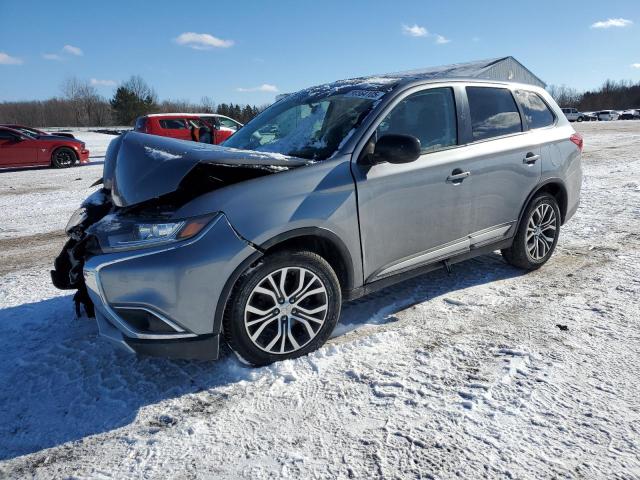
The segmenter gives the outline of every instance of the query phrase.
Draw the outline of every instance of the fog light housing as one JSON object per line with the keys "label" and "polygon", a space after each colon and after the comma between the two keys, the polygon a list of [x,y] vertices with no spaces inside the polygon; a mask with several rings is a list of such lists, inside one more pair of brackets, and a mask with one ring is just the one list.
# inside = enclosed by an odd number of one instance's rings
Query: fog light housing
{"label": "fog light housing", "polygon": [[172,334],[184,332],[185,331],[165,318],[163,318],[147,309],[136,307],[118,307],[116,310],[120,318],[124,321],[134,330],[139,333],[146,334]]}

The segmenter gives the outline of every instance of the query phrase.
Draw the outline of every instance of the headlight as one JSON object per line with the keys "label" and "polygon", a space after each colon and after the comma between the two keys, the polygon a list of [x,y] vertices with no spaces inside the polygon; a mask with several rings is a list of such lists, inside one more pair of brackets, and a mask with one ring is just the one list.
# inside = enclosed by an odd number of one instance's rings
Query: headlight
{"label": "headlight", "polygon": [[70,234],[73,228],[81,224],[87,217],[87,213],[85,208],[81,207],[74,212],[68,222],[65,228],[65,233]]}
{"label": "headlight", "polygon": [[185,222],[175,222],[171,223],[140,224],[135,226],[137,240],[134,241],[154,241],[172,238],[174,238],[176,234],[183,226]]}
{"label": "headlight", "polygon": [[159,222],[137,221],[133,219],[120,218],[115,215],[109,215],[95,225],[90,232],[97,236],[101,246],[106,251],[123,250],[147,247],[185,240],[196,236],[209,224],[216,214],[168,222],[167,221]]}

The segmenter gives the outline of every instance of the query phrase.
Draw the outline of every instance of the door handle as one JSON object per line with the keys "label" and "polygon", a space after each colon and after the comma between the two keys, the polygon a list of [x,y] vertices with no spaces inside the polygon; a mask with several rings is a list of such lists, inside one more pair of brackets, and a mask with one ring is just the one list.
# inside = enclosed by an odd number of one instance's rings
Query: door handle
{"label": "door handle", "polygon": [[459,169],[456,169],[452,171],[451,175],[448,176],[446,180],[448,183],[452,183],[457,184],[461,183],[463,180],[471,175],[471,171],[463,171]]}
{"label": "door handle", "polygon": [[524,165],[525,164],[529,164],[530,165],[535,163],[540,157],[540,155],[534,154],[531,152],[527,153],[527,154],[523,160]]}

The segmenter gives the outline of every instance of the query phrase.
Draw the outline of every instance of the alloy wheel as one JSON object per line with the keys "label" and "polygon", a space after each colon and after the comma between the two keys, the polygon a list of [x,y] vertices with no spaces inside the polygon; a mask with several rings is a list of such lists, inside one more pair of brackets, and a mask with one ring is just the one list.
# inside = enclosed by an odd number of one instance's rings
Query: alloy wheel
{"label": "alloy wheel", "polygon": [[56,153],[56,163],[61,167],[67,167],[72,165],[74,161],[74,156],[70,151],[66,150],[61,150]]}
{"label": "alloy wheel", "polygon": [[251,291],[244,309],[244,327],[252,343],[260,349],[271,354],[287,354],[301,349],[316,337],[323,325],[327,316],[329,305],[327,289],[319,277],[310,270],[302,267],[285,267],[274,271],[263,277]]}
{"label": "alloy wheel", "polygon": [[554,208],[550,205],[546,203],[541,203],[530,215],[527,227],[526,236],[526,246],[528,254],[533,260],[538,261],[544,258],[551,250],[555,240],[557,229],[557,217]]}

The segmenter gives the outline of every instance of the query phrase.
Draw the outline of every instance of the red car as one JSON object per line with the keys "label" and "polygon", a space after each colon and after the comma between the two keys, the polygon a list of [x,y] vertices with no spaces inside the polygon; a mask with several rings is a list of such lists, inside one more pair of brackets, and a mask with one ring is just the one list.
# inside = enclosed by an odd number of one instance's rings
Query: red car
{"label": "red car", "polygon": [[0,125],[0,168],[36,166],[51,166],[57,168],[64,168],[72,166],[78,163],[87,163],[89,159],[89,152],[85,147],[85,143],[77,139],[52,135],[37,135],[6,127]]}
{"label": "red car", "polygon": [[[234,133],[243,125],[228,117],[215,114],[196,114],[171,113],[167,114],[152,114],[139,117],[136,121],[134,130],[138,132],[175,138],[185,140],[200,141],[206,143],[220,144]],[[204,126],[210,133],[210,138],[200,138],[200,131]]]}

